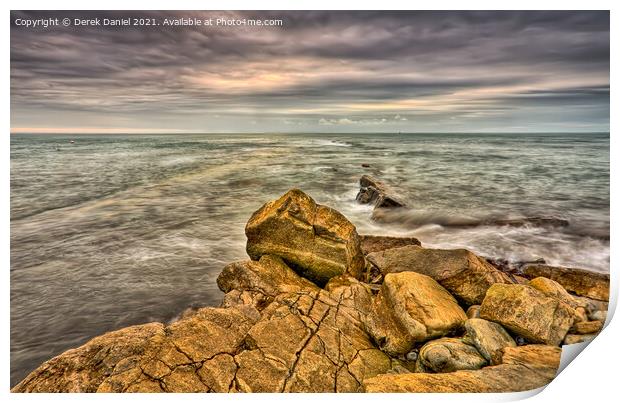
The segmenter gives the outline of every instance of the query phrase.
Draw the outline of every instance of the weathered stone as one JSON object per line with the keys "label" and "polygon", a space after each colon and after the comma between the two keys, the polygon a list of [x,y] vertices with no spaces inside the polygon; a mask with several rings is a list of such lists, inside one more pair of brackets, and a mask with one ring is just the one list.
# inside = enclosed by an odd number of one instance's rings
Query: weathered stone
{"label": "weathered stone", "polygon": [[597,333],[601,331],[603,327],[603,322],[596,320],[594,321],[590,321],[580,322],[574,323],[569,332],[573,334],[579,334],[583,335],[586,334]]}
{"label": "weathered stone", "polygon": [[527,283],[547,296],[557,299],[565,303],[572,308],[583,307],[583,303],[578,300],[568,293],[560,284],[555,281],[545,277],[536,277]]}
{"label": "weathered stone", "polygon": [[483,319],[473,318],[466,321],[464,325],[469,339],[484,358],[489,361],[501,350],[506,347],[515,347],[516,343],[501,325]]}
{"label": "weathered stone", "polygon": [[453,296],[430,277],[414,272],[405,272],[401,273],[393,273],[386,275],[383,285],[372,306],[372,312],[367,319],[367,329],[382,350],[392,355],[398,355],[405,354],[410,351],[415,343],[443,336],[456,329],[460,328],[466,319],[466,315]]}
{"label": "weathered stone", "polygon": [[554,280],[569,292],[599,300],[609,300],[609,274],[597,273],[581,269],[573,268],[557,267],[538,264],[528,264],[522,268],[524,276],[531,279],[537,277],[545,277]]}
{"label": "weathered stone", "polygon": [[426,343],[420,350],[418,359],[416,365],[417,372],[430,372],[443,373],[469,369],[472,370],[479,369],[489,364],[487,361],[478,351],[476,347],[466,344],[462,340],[454,338],[440,338]]}
{"label": "weathered stone", "polygon": [[[222,386],[222,379],[234,378],[235,367],[230,365],[230,359],[222,360],[223,356],[235,354],[243,342],[245,334],[258,319],[258,313],[250,307],[229,309],[207,308],[200,309],[187,318],[166,326],[160,323],[154,323],[129,327],[97,337],[80,347],[66,352],[44,363],[13,388],[13,392],[87,392],[208,391],[229,391],[228,385]],[[205,374],[212,368],[211,376],[202,379],[197,371],[202,368]]]}
{"label": "weathered stone", "polygon": [[386,236],[364,235],[360,235],[361,243],[361,249],[365,255],[383,250],[406,246],[409,245],[414,245],[421,246],[420,242],[417,238],[409,237],[396,237]]}
{"label": "weathered stone", "polygon": [[509,330],[523,337],[532,342],[553,345],[559,345],[573,323],[573,310],[566,304],[554,298],[548,297],[531,286],[514,284],[510,285],[504,284],[494,284],[489,289],[482,303],[480,313],[481,318],[499,323]]}
{"label": "weathered stone", "polygon": [[267,203],[252,215],[246,226],[247,246],[247,253],[254,261],[265,255],[273,255],[281,257],[284,261],[304,277],[324,285],[332,277],[347,273],[359,279],[365,264],[364,256],[361,251],[359,238],[355,226],[336,210],[316,203],[313,199],[298,189],[292,189],[277,200]]}
{"label": "weathered stone", "polygon": [[503,355],[490,366],[477,370],[464,370],[448,373],[417,373],[397,375],[384,374],[368,379],[364,383],[364,391],[369,392],[381,392],[385,393],[402,392],[453,393],[484,392],[492,393],[525,391],[542,387],[552,381],[555,376],[560,362],[561,348],[543,345],[528,345],[519,347],[509,347],[504,350]]}
{"label": "weathered stone", "polygon": [[499,271],[483,259],[466,249],[447,250],[422,248],[418,246],[411,245],[398,248],[394,248],[369,254],[366,258],[380,269],[383,274],[403,272],[415,272],[429,276],[434,279],[455,296],[468,305],[481,304],[488,288],[494,283],[512,283],[506,274]]}
{"label": "weathered stone", "polygon": [[386,208],[405,207],[405,203],[398,197],[394,195],[391,189],[384,183],[368,175],[363,175],[360,179],[360,190],[355,198],[359,203],[366,204],[373,204],[377,208]]}
{"label": "weathered stone", "polygon": [[[372,298],[368,287],[351,278],[333,282],[328,292],[313,285],[308,288],[302,279],[287,275],[286,267],[276,260],[273,267],[288,287],[301,286],[294,291],[277,294],[260,313],[251,306],[241,305],[228,308],[202,308],[170,325],[154,324],[138,326],[100,336],[80,348],[72,350],[45,363],[14,388],[15,392],[32,391],[137,392],[158,391],[181,392],[230,391],[263,392],[361,392],[361,383],[367,378],[392,371],[392,360],[374,346],[365,330],[362,321],[368,314]],[[233,283],[262,297],[278,290],[269,282],[274,279],[264,260],[251,265],[241,264],[229,268],[230,272],[222,277],[223,289],[232,284],[231,273],[238,274]],[[241,291],[234,289],[226,295]]]}

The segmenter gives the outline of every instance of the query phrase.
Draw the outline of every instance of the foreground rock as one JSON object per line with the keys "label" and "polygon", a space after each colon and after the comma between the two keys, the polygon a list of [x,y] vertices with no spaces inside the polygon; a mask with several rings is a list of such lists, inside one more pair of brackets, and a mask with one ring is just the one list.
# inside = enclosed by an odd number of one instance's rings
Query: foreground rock
{"label": "foreground rock", "polygon": [[503,354],[488,366],[479,370],[465,370],[448,373],[417,373],[393,375],[389,374],[384,374],[368,379],[364,383],[365,392],[381,392],[385,393],[402,392],[453,393],[486,392],[492,393],[525,391],[543,387],[554,379],[560,362],[561,348],[543,345],[528,345],[517,347],[505,347]]}
{"label": "foreground rock", "polygon": [[482,319],[477,318],[467,319],[464,325],[467,333],[467,339],[471,344],[475,346],[482,356],[487,360],[491,361],[493,357],[497,355],[501,350],[507,347],[516,347],[516,343],[501,325]]}
{"label": "foreground rock", "polygon": [[382,287],[373,304],[372,311],[367,320],[367,329],[382,350],[394,356],[405,354],[410,351],[415,343],[443,336],[461,327],[467,318],[464,312],[452,295],[431,278],[422,274],[410,272],[386,274]]}
{"label": "foreground rock", "polygon": [[545,277],[553,280],[560,284],[563,288],[578,295],[600,300],[609,301],[609,274],[596,273],[582,269],[559,267],[537,264],[528,264],[522,268],[523,275],[528,278],[532,279],[536,277]]}
{"label": "foreground rock", "polygon": [[384,183],[368,175],[363,175],[360,179],[360,189],[355,199],[360,203],[365,204],[373,204],[376,209],[381,208],[390,208],[405,207],[405,203],[393,194],[392,190]]}
{"label": "foreground rock", "polygon": [[[45,363],[14,388],[14,392],[134,392],[162,391],[173,392],[225,392],[232,391],[255,392],[360,392],[362,382],[367,378],[392,370],[393,361],[374,346],[364,329],[362,320],[368,313],[371,295],[367,288],[352,277],[336,279],[330,283],[331,292],[320,289],[299,277],[277,257],[264,257],[258,262],[236,263],[227,267],[217,282],[229,294],[225,299],[228,308],[202,308],[192,315],[168,326],[158,323],[136,326],[101,336],[81,347],[67,352]],[[255,300],[264,302],[255,306],[251,305]],[[230,298],[229,293],[240,293]]]}
{"label": "foreground rock", "polygon": [[461,339],[451,338],[442,338],[430,341],[423,346],[420,350],[418,359],[416,363],[416,372],[428,372],[443,373],[452,372],[460,370],[470,370],[479,369],[489,364],[487,360],[482,356],[476,348],[463,342]]}
{"label": "foreground rock", "polygon": [[359,279],[365,264],[364,257],[361,251],[359,238],[355,226],[336,210],[317,204],[310,196],[294,188],[278,199],[266,204],[252,215],[246,226],[247,246],[247,253],[254,261],[265,255],[274,255],[280,257],[303,276],[323,285],[332,277],[347,273]]}
{"label": "foreground rock", "polygon": [[531,286],[516,284],[509,285],[503,284],[495,284],[489,288],[480,308],[480,317],[500,324],[509,330],[531,342],[547,344],[557,346],[564,338],[573,323],[574,311],[566,304],[554,298],[546,296]]}
{"label": "foreground rock", "polygon": [[427,249],[411,245],[399,248],[389,249],[369,254],[366,258],[375,265],[383,274],[403,272],[415,272],[429,276],[438,282],[452,294],[468,305],[480,304],[484,298],[488,288],[495,283],[512,283],[507,275],[501,272],[491,265],[484,259],[465,249],[446,250],[438,249]]}

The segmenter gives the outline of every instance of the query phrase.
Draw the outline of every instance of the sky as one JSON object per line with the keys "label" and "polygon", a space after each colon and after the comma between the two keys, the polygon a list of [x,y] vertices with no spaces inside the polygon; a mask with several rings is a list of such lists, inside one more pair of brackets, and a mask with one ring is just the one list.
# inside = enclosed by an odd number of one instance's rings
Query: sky
{"label": "sky", "polygon": [[[355,12],[347,11],[191,12],[149,11],[65,12],[12,11],[11,16],[11,132],[151,133],[222,132],[581,132],[609,131],[609,79],[610,56],[609,12],[597,12],[497,12]],[[132,17],[153,18],[160,24],[167,18],[232,19],[281,19],[281,26],[198,26],[117,27],[53,26],[32,28],[17,24],[30,19],[53,18],[113,18]]]}

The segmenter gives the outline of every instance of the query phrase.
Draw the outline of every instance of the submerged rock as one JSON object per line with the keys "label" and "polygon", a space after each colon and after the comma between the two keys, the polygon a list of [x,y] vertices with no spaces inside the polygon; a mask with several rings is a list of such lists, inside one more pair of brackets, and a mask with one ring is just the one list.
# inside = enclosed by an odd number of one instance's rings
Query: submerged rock
{"label": "submerged rock", "polygon": [[460,328],[467,318],[464,312],[452,295],[431,278],[422,274],[411,272],[391,273],[386,276],[380,291],[374,301],[371,314],[367,318],[367,329],[382,350],[393,356],[405,354],[410,351],[415,343],[443,336],[456,329]]}
{"label": "submerged rock", "polygon": [[531,279],[537,277],[545,277],[555,281],[568,291],[578,295],[600,300],[609,301],[609,274],[597,273],[581,269],[573,268],[557,267],[538,264],[529,264],[523,267],[523,275]]}
{"label": "submerged rock", "polygon": [[254,261],[265,255],[275,255],[281,258],[303,276],[320,284],[324,284],[332,277],[347,273],[356,278],[360,277],[365,265],[365,261],[360,246],[360,240],[354,225],[336,210],[316,203],[313,199],[300,190],[294,189],[289,191],[277,200],[267,203],[252,215],[246,226],[247,246],[247,253]]}
{"label": "submerged rock", "polygon": [[368,379],[364,382],[364,391],[369,392],[391,393],[396,392],[449,393],[488,392],[513,392],[531,390],[547,385],[555,376],[560,362],[561,348],[543,345],[528,345],[519,347],[507,347],[501,356],[489,366],[478,370],[464,370],[448,373],[418,373],[394,375],[384,374]]}
{"label": "submerged rock", "polygon": [[360,179],[360,189],[355,199],[360,203],[365,204],[373,204],[377,208],[388,208],[405,207],[405,203],[398,198],[397,196],[393,195],[391,189],[384,183],[368,175],[363,175]]}
{"label": "submerged rock", "polygon": [[416,365],[416,372],[428,372],[443,373],[452,372],[460,370],[473,370],[482,368],[488,364],[487,360],[483,357],[475,347],[464,343],[461,339],[451,338],[441,338],[427,342],[420,350],[418,359]]}
{"label": "submerged rock", "polygon": [[531,286],[515,284],[510,285],[504,284],[494,284],[489,289],[481,305],[480,314],[481,318],[496,322],[518,335],[523,337],[531,342],[558,346],[572,325],[574,312],[568,305],[554,298],[548,297]]}
{"label": "submerged rock", "polygon": [[361,246],[362,250],[365,255],[383,250],[396,248],[409,245],[414,245],[421,246],[420,242],[417,238],[409,237],[373,236],[375,235],[360,235],[361,241]]}
{"label": "submerged rock", "polygon": [[477,318],[467,319],[464,325],[467,333],[467,338],[477,349],[484,358],[489,361],[500,351],[506,347],[515,347],[516,343],[503,327],[497,323],[492,322],[482,319]]}
{"label": "submerged rock", "polygon": [[383,274],[403,272],[415,272],[429,276],[438,282],[452,294],[468,305],[480,304],[484,298],[488,288],[494,283],[512,283],[506,274],[501,272],[480,257],[465,249],[446,250],[438,249],[428,249],[413,245],[390,249],[368,254],[367,259],[380,269]]}

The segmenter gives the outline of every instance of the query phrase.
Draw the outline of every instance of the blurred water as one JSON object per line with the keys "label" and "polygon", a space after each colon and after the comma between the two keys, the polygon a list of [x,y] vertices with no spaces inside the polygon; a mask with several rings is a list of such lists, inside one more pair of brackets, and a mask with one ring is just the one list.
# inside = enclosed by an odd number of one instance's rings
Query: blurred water
{"label": "blurred water", "polygon": [[[609,268],[609,134],[472,134],[228,135],[23,135],[11,135],[11,382],[12,386],[45,360],[96,335],[136,323],[171,320],[188,306],[216,305],[222,296],[214,281],[225,263],[245,258],[244,224],[255,209],[293,187],[299,187],[320,202],[334,207],[351,219],[362,233],[418,236],[425,246],[453,248],[465,247],[483,255],[517,260],[543,257],[550,263],[607,272]],[[413,208],[405,225],[376,224],[370,220],[371,208],[355,203],[359,177],[367,172],[391,184]],[[441,225],[464,218],[551,216],[570,220],[567,228],[511,227],[478,227],[462,229]]]}

